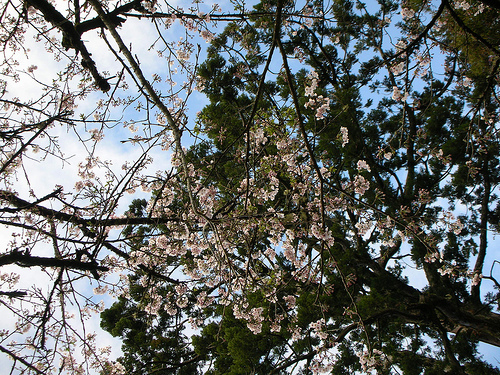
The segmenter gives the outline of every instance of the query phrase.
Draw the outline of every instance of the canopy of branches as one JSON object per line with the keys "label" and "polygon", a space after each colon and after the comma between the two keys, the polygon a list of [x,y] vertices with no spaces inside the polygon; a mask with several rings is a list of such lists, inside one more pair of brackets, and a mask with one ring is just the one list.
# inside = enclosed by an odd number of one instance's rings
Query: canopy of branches
{"label": "canopy of branches", "polygon": [[[0,251],[0,350],[13,374],[354,374],[500,374],[500,370],[481,356],[480,343],[500,348],[499,262],[494,236],[500,229],[499,170],[500,4],[497,0],[314,1],[272,0],[181,4],[159,1],[0,0],[0,48],[2,52],[0,84],[0,221],[4,246]],[[102,331],[95,335],[88,326],[100,315],[102,328],[121,340],[122,354],[101,345]]]}

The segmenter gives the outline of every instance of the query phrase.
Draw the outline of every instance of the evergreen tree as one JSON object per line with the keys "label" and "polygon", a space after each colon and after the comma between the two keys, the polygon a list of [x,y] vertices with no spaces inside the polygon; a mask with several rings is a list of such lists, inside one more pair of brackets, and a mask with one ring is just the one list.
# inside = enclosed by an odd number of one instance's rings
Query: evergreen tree
{"label": "evergreen tree", "polygon": [[[499,346],[498,283],[484,266],[489,231],[498,229],[498,196],[494,193],[500,177],[498,170],[497,100],[499,63],[497,28],[499,10],[471,2],[434,4],[410,0],[402,6],[390,0],[367,4],[344,0],[327,3],[314,0],[299,12],[290,1],[264,1],[257,4],[244,21],[235,20],[216,37],[198,71],[210,102],[199,115],[197,128],[203,139],[187,151],[186,160],[197,173],[197,208],[207,220],[203,227],[187,224],[186,232],[199,232],[198,242],[187,238],[181,244],[200,253],[192,258],[193,250],[182,260],[195,285],[185,292],[189,301],[199,300],[195,307],[181,307],[175,312],[185,319],[196,319],[201,331],[192,336],[192,356],[208,374],[225,374],[318,373],[344,374],[374,370],[378,373],[431,374],[496,374],[500,372],[482,360],[476,346],[480,341]],[[418,289],[406,272],[410,264],[422,271],[427,286]],[[141,351],[125,342],[124,364]],[[435,72],[433,55],[443,53],[444,73]],[[495,289],[486,295],[479,287],[491,279]],[[120,302],[109,311],[121,309],[126,317],[133,309]],[[113,332],[106,312],[102,326]],[[403,17],[396,26],[390,23],[399,14]],[[174,226],[161,230],[168,235]]]}

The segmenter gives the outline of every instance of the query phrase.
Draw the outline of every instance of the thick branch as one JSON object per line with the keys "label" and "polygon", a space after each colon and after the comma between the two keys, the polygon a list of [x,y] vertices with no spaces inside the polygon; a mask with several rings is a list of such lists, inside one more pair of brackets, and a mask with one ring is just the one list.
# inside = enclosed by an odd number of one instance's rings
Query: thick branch
{"label": "thick branch", "polygon": [[470,311],[465,308],[456,308],[444,300],[435,309],[443,314],[447,321],[443,322],[443,325],[447,331],[456,334],[460,332],[464,333],[476,340],[490,344],[494,346],[500,347],[500,315],[492,312],[481,313],[477,313]]}
{"label": "thick branch", "polygon": [[[458,303],[451,303],[449,299],[428,293],[421,292],[396,277],[381,267],[375,261],[370,267],[374,273],[375,277],[382,277],[386,279],[384,283],[384,291],[400,298],[402,305],[407,306],[408,311],[400,311],[392,307],[386,309],[369,316],[362,321],[369,323],[373,317],[379,317],[383,315],[397,315],[404,319],[410,323],[425,324],[429,323],[429,317],[432,316],[439,320],[439,323],[447,332],[456,334],[460,332],[470,335],[473,339],[500,347],[500,315],[489,311],[482,313],[470,310],[468,306]],[[408,313],[411,309],[412,313]]]}
{"label": "thick branch", "polygon": [[33,266],[61,268],[72,269],[84,271],[109,271],[108,267],[98,265],[95,261],[89,262],[85,262],[75,259],[61,259],[46,257],[33,256],[27,253],[17,251],[13,251],[9,253],[0,255],[0,266],[11,264],[16,264],[22,267],[33,267]]}
{"label": "thick branch", "polygon": [[[141,5],[141,0],[134,0],[130,2],[116,8],[112,11],[108,13],[109,19],[117,26],[121,25],[126,19],[118,16],[123,15],[131,10],[146,11]],[[84,33],[91,30],[105,27],[105,25],[99,16],[94,18],[75,25],[75,29],[80,36]]]}
{"label": "thick branch", "polygon": [[82,58],[81,62],[82,66],[90,72],[96,84],[103,92],[107,92],[110,88],[108,81],[99,73],[91,56],[81,38],[81,34],[76,29],[72,22],[65,17],[50,3],[46,0],[26,0],[26,5],[31,6],[40,11],[43,15],[46,21],[63,32],[62,46],[67,49],[72,48],[81,54]]}
{"label": "thick branch", "polygon": [[466,25],[462,19],[458,15],[450,4],[448,0],[443,0],[451,16],[464,31],[470,34],[475,38],[487,48],[498,56],[500,56],[500,50],[499,50],[480,35]]}
{"label": "thick branch", "polygon": [[[486,152],[483,162],[482,171],[484,186],[483,196],[481,204],[481,215],[479,227],[480,231],[480,238],[479,249],[474,268],[474,275],[481,275],[483,270],[483,266],[486,255],[487,247],[488,221],[489,211],[489,205],[491,193],[491,184],[489,174],[489,156]],[[481,300],[480,291],[481,279],[479,278],[478,282],[471,286],[471,296],[475,305],[481,305]]]}
{"label": "thick branch", "polygon": [[14,207],[2,207],[0,211],[12,213],[23,211],[29,211],[46,218],[55,219],[62,222],[69,223],[84,227],[118,226],[131,225],[152,225],[164,223],[181,221],[179,217],[168,218],[150,218],[146,217],[128,218],[109,218],[105,219],[91,218],[84,218],[71,214],[45,207],[38,204],[40,202],[56,195],[58,191],[52,193],[34,203],[30,202],[18,197],[12,192],[0,190],[0,200],[6,201]]}
{"label": "thick branch", "polygon": [[23,291],[0,291],[0,296],[6,296],[10,298],[18,298],[23,297],[27,295],[27,292]]}

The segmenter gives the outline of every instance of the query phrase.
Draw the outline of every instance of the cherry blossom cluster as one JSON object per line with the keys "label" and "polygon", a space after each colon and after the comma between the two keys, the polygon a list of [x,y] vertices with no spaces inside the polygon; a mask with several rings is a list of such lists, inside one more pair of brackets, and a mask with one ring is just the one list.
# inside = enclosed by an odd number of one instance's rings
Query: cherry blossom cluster
{"label": "cherry blossom cluster", "polygon": [[365,349],[363,352],[357,352],[356,355],[358,356],[362,369],[366,373],[372,374],[380,367],[384,367],[387,363],[387,359],[382,351],[374,348],[371,352]]}
{"label": "cherry blossom cluster", "polygon": [[330,98],[317,95],[316,90],[318,86],[318,82],[319,80],[317,72],[311,71],[307,77],[309,81],[309,85],[305,86],[305,95],[310,99],[305,104],[305,108],[311,108],[316,109],[315,117],[318,119],[323,119],[326,115],[330,108]]}

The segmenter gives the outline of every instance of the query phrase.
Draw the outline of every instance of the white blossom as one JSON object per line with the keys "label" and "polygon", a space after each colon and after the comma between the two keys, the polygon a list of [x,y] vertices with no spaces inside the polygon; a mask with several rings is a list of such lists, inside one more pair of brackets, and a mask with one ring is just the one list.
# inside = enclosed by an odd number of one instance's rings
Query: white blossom
{"label": "white blossom", "polygon": [[349,141],[348,133],[348,129],[345,127],[341,127],[340,130],[342,137],[342,147],[346,147],[345,146]]}
{"label": "white blossom", "polygon": [[364,177],[360,175],[356,175],[358,176],[355,176],[354,185],[354,189],[357,194],[364,195],[365,192],[369,189],[370,185],[369,181],[364,178]]}
{"label": "white blossom", "polygon": [[409,8],[402,8],[401,11],[401,15],[404,20],[406,20],[414,17],[415,13],[415,11]]}
{"label": "white blossom", "polygon": [[370,167],[365,160],[359,160],[357,163],[357,168],[359,171],[364,170],[368,171],[369,172],[371,171]]}

